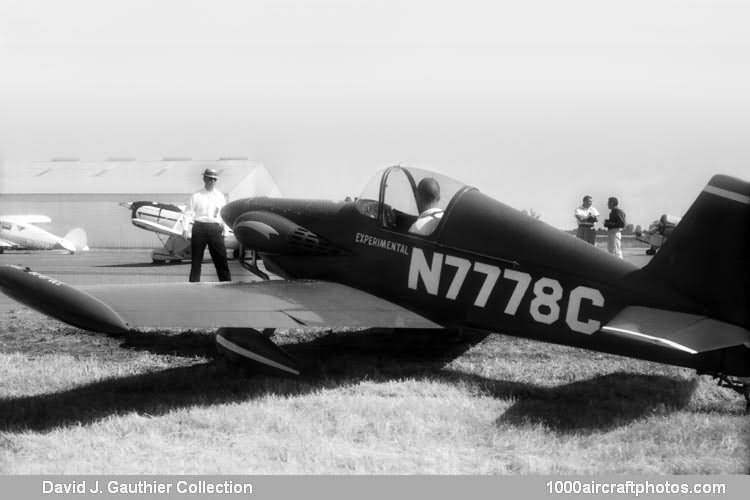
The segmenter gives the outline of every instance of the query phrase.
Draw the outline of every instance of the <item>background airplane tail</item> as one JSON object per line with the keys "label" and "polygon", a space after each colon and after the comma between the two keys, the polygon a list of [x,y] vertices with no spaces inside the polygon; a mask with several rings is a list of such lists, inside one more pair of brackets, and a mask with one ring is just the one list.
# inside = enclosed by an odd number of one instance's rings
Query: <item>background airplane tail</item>
{"label": "background airplane tail", "polygon": [[75,249],[75,251],[88,251],[89,249],[87,242],[87,236],[85,230],[81,228],[74,228],[67,233],[64,237],[64,239],[71,243]]}
{"label": "background airplane tail", "polygon": [[750,183],[726,176],[716,174],[708,183],[658,253],[645,268],[647,272],[664,280],[680,292],[705,305],[707,314],[721,320],[748,328],[750,324]]}

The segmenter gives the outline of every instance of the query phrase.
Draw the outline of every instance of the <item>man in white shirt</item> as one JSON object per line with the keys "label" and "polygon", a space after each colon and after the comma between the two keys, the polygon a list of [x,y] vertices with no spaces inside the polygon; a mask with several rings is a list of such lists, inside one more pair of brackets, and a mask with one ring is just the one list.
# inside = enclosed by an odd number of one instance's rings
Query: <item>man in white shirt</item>
{"label": "man in white shirt", "polygon": [[189,282],[200,282],[202,260],[207,245],[220,281],[231,281],[231,275],[228,267],[226,249],[223,236],[224,224],[219,214],[221,209],[226,203],[224,195],[215,188],[218,178],[218,174],[215,169],[207,168],[203,173],[204,188],[192,195],[189,200],[184,215],[185,236],[187,237],[189,223],[193,221],[191,236],[191,268]]}
{"label": "man in white shirt", "polygon": [[426,236],[431,234],[440,222],[445,211],[437,205],[440,199],[440,191],[439,184],[434,178],[426,177],[420,181],[417,187],[417,192],[420,214],[418,218],[409,229],[409,233]]}
{"label": "man in white shirt", "polygon": [[593,201],[591,196],[587,195],[582,200],[583,204],[575,210],[575,218],[578,224],[577,237],[584,240],[595,246],[596,232],[593,225],[598,221],[599,213],[595,207],[593,207]]}

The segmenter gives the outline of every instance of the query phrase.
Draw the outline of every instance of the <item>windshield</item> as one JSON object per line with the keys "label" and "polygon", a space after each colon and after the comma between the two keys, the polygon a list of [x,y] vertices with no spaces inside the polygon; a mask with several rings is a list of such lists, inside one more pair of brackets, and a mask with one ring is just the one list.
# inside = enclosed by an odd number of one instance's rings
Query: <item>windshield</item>
{"label": "windshield", "polygon": [[445,210],[455,195],[464,188],[465,184],[444,175],[422,169],[402,167],[389,167],[378,172],[366,186],[357,202],[357,208],[362,214],[372,218],[378,218],[381,201],[383,205],[383,224],[398,230],[407,229],[426,207],[420,205],[417,194],[417,187],[423,179],[430,178],[437,182],[439,189],[439,198],[432,203],[429,207]]}

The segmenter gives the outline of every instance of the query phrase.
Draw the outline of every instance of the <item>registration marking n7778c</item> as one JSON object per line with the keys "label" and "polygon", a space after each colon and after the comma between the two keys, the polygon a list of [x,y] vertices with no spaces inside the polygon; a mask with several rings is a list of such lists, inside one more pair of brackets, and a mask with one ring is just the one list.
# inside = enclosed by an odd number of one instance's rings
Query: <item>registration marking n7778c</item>
{"label": "registration marking n7778c", "polygon": [[[467,259],[438,252],[433,253],[431,263],[428,262],[422,249],[414,247],[411,254],[408,281],[409,289],[417,290],[420,280],[428,294],[438,296],[441,273],[444,266],[455,267],[456,271],[445,295],[448,300],[456,300],[469,273],[472,272],[484,275],[484,280],[473,303],[475,307],[485,308],[491,294],[500,278],[514,282],[515,286],[504,308],[504,314],[515,316],[530,287],[535,297],[529,303],[529,312],[534,321],[544,324],[552,324],[560,318],[561,312],[560,302],[566,292],[556,279],[545,277],[538,278],[532,286],[532,275],[521,271],[506,269],[480,262],[473,262]],[[591,334],[599,330],[601,326],[599,321],[590,318],[584,321],[580,317],[581,302],[586,300],[596,307],[603,307],[605,300],[600,290],[584,286],[578,286],[569,292],[565,320],[570,329],[580,333]]]}

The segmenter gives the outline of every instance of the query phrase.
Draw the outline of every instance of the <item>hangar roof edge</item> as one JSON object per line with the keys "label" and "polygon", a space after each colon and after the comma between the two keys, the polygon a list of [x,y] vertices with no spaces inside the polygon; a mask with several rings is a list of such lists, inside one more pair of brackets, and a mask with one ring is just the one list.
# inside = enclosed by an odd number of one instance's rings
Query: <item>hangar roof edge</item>
{"label": "hangar roof edge", "polygon": [[254,173],[270,178],[270,174],[261,163],[241,158],[230,158],[218,160],[187,160],[181,159],[149,161],[139,161],[128,159],[118,159],[102,161],[49,161],[12,164],[6,163],[0,173],[0,194],[31,194],[62,193],[85,194],[116,193],[170,193],[181,194],[193,192],[202,186],[201,174],[205,168],[215,168],[220,174],[219,188],[228,193]]}

